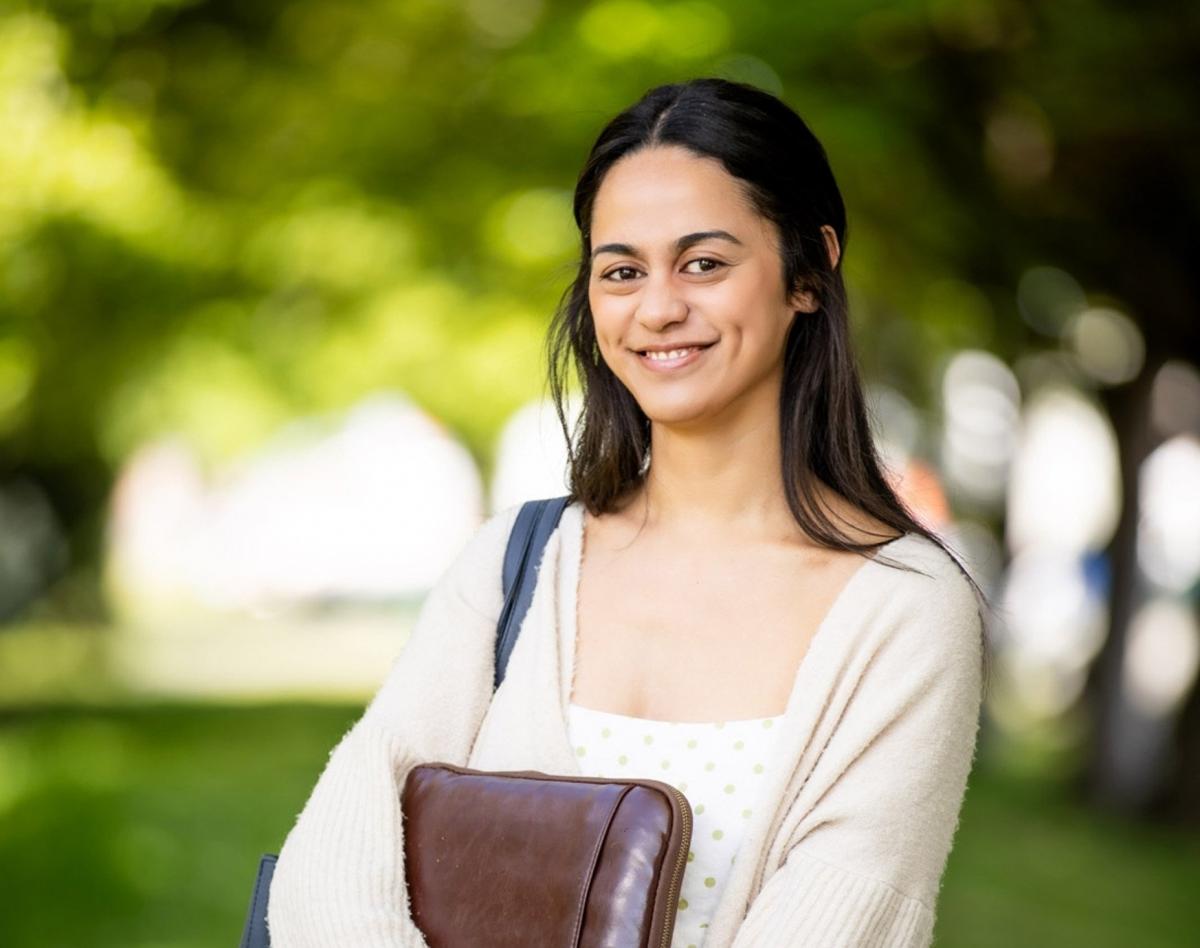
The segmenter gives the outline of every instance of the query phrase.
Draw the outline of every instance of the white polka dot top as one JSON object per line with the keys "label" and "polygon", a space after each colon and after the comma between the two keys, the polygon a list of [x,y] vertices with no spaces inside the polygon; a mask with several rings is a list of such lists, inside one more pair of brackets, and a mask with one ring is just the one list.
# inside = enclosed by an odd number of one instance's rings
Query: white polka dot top
{"label": "white polka dot top", "polygon": [[568,721],[570,739],[583,775],[610,778],[652,778],[671,784],[685,794],[694,812],[692,838],[679,901],[672,948],[702,948],[708,925],[742,839],[743,829],[757,804],[781,716],[714,722],[675,722],[641,718],[587,708],[570,701]]}

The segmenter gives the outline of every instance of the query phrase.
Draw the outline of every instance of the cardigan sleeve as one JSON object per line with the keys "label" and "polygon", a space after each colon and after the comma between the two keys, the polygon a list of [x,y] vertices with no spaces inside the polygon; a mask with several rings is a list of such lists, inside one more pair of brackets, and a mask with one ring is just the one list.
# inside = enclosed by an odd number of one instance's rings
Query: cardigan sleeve
{"label": "cardigan sleeve", "polygon": [[834,688],[828,714],[836,720],[819,760],[787,812],[785,856],[751,904],[731,948],[778,948],[793,945],[809,948],[926,948],[932,941],[938,894],[974,758],[982,697],[982,620],[975,592],[946,556],[929,575],[907,574],[906,594],[883,597],[870,619],[877,627],[855,651]]}
{"label": "cardigan sleeve", "polygon": [[269,895],[268,926],[273,948],[326,948],[352,945],[356,948],[426,948],[427,943],[411,917],[404,874],[402,792],[407,773],[418,764],[435,760],[464,765],[491,699],[496,623],[503,604],[500,571],[505,544],[520,505],[514,505],[486,520],[426,597],[405,646],[362,716],[338,742],[280,851]]}

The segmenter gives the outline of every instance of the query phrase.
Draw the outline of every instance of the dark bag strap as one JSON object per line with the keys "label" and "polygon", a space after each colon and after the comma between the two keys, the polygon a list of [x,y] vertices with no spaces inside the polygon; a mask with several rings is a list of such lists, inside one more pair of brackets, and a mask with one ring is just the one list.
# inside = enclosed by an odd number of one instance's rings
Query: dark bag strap
{"label": "dark bag strap", "polygon": [[267,908],[270,886],[277,858],[273,853],[261,856],[248,914],[239,948],[270,948],[270,941],[266,923]]}
{"label": "dark bag strap", "polygon": [[[498,688],[504,677],[509,657],[515,645],[522,621],[530,604],[543,551],[549,537],[557,527],[563,511],[570,501],[570,494],[560,497],[528,501],[522,505],[508,539],[502,569],[502,583],[504,603],[497,625],[494,688]],[[269,889],[277,857],[271,853],[261,858],[240,948],[271,948],[266,920]]]}
{"label": "dark bag strap", "polygon": [[527,501],[521,506],[508,539],[502,570],[502,582],[504,603],[498,622],[495,647],[494,690],[498,689],[505,675],[508,662],[519,635],[522,622],[531,602],[543,551],[549,537],[557,527],[563,511],[572,498],[569,494],[559,497]]}

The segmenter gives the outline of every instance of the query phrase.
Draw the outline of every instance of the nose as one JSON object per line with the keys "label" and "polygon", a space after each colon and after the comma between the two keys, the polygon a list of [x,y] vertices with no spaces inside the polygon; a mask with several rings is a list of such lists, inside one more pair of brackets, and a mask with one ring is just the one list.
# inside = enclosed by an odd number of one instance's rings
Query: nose
{"label": "nose", "polygon": [[673,323],[685,319],[688,311],[687,303],[680,295],[669,274],[649,275],[644,284],[637,308],[637,318],[647,328],[656,331],[662,330]]}

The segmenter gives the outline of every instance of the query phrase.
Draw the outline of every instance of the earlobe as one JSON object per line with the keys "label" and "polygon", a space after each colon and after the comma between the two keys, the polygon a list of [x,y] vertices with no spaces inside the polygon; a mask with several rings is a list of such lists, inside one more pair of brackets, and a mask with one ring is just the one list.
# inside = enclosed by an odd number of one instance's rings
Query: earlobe
{"label": "earlobe", "polygon": [[818,306],[815,294],[806,290],[795,293],[790,299],[790,304],[793,310],[808,313],[816,312]]}

